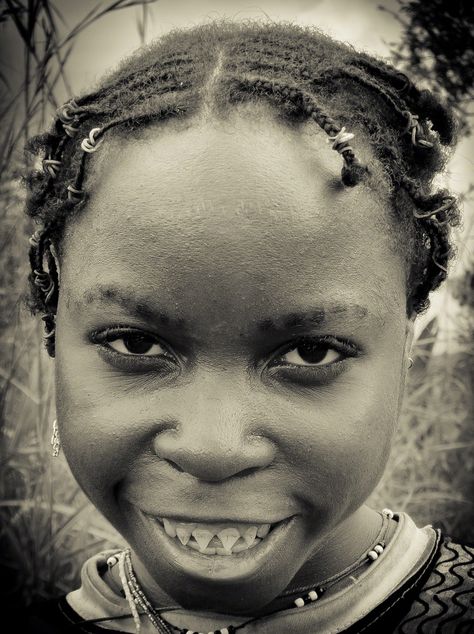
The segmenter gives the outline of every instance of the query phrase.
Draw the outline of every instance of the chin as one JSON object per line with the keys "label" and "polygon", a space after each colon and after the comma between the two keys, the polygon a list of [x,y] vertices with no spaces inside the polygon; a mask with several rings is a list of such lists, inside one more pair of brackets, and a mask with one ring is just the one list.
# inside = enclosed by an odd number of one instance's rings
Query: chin
{"label": "chin", "polygon": [[186,609],[210,610],[214,612],[244,615],[254,613],[274,600],[288,585],[295,574],[304,563],[312,545],[307,542],[307,530],[302,516],[296,515],[264,523],[253,521],[239,522],[235,520],[203,521],[196,518],[176,519],[151,515],[134,507],[133,535],[124,535],[128,540],[136,558],[160,588]]}

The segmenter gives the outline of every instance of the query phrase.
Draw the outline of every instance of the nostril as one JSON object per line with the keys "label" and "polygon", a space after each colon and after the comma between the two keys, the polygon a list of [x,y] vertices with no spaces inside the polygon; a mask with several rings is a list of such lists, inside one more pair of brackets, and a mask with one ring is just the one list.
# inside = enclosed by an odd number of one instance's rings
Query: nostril
{"label": "nostril", "polygon": [[261,468],[259,467],[250,467],[252,468],[247,468],[239,472],[239,477],[243,477],[252,475]]}
{"label": "nostril", "polygon": [[173,468],[179,472],[184,472],[184,469],[180,467],[177,463],[169,459],[165,459],[166,462]]}

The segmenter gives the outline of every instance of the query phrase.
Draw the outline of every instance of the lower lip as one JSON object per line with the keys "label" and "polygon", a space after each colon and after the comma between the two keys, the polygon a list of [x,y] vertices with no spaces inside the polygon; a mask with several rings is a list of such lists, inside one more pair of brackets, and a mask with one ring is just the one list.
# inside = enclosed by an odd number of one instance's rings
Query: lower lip
{"label": "lower lip", "polygon": [[280,550],[288,537],[295,520],[295,515],[277,524],[265,538],[256,546],[244,551],[230,555],[206,555],[181,544],[178,540],[167,535],[161,523],[156,519],[140,511],[141,515],[159,548],[161,557],[168,559],[174,566],[179,568],[188,575],[211,582],[233,582],[251,577],[271,558],[275,550]]}

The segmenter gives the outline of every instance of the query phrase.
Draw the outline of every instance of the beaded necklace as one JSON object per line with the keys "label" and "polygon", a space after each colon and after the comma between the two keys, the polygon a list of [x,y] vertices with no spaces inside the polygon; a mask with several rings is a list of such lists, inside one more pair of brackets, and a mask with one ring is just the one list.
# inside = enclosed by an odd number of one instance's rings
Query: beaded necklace
{"label": "beaded necklace", "polygon": [[383,509],[381,513],[382,517],[382,525],[373,547],[362,555],[357,561],[338,573],[326,579],[316,586],[312,585],[284,592],[280,597],[299,595],[289,605],[262,616],[252,618],[238,625],[231,625],[209,632],[199,632],[186,628],[181,628],[173,625],[160,616],[158,609],[154,608],[144,593],[137,580],[132,565],[130,547],[108,558],[107,563],[110,569],[118,563],[120,579],[135,625],[137,634],[141,631],[140,615],[144,614],[160,634],[172,634],[176,631],[180,634],[233,634],[250,624],[284,610],[295,608],[300,608],[321,598],[327,590],[342,580],[349,577],[360,569],[374,562],[383,554],[390,520],[394,517],[394,513],[389,509]]}

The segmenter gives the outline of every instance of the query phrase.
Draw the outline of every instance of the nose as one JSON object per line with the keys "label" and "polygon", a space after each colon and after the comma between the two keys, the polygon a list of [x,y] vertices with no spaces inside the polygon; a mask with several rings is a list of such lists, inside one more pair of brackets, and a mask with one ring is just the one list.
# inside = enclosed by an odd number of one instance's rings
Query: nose
{"label": "nose", "polygon": [[157,456],[166,461],[175,469],[188,473],[202,481],[216,482],[251,473],[268,466],[275,460],[276,448],[272,440],[256,431],[259,420],[251,409],[251,404],[240,398],[227,394],[221,398],[215,393],[219,391],[215,385],[210,394],[200,391],[199,395],[189,407],[181,407],[181,413],[174,428],[161,431],[153,439],[153,447]]}

